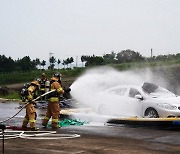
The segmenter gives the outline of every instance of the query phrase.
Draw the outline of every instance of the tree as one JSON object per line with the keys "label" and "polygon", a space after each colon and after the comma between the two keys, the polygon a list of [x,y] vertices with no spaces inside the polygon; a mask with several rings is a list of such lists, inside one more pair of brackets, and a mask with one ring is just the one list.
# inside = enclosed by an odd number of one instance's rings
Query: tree
{"label": "tree", "polygon": [[65,62],[67,66],[68,69],[68,65],[70,62],[70,58],[67,58],[65,61]]}
{"label": "tree", "polygon": [[11,57],[8,58],[4,55],[1,56],[0,54],[0,72],[9,72],[14,71],[15,67],[15,63]]}
{"label": "tree", "polygon": [[54,69],[55,64],[54,63],[56,62],[56,58],[53,56],[51,56],[49,60],[50,64],[49,69]]}
{"label": "tree", "polygon": [[105,62],[103,58],[103,57],[92,55],[94,56],[84,56],[84,61],[86,61],[85,66],[90,66],[103,65],[105,64]]}
{"label": "tree", "polygon": [[116,62],[115,61],[115,56],[117,55],[113,52],[115,51],[112,51],[111,54],[105,54],[103,57],[105,61],[107,64],[112,63]]}
{"label": "tree", "polygon": [[36,58],[36,59],[32,61],[35,63],[36,67],[39,65],[41,65],[40,59],[38,58]]}
{"label": "tree", "polygon": [[70,57],[69,62],[71,65],[74,61],[73,57]]}
{"label": "tree", "polygon": [[59,58],[57,62],[58,64],[58,68],[59,70],[59,65],[61,62],[61,60]]}
{"label": "tree", "polygon": [[62,64],[64,65],[64,69],[66,64],[68,69],[70,67],[68,65],[74,62],[74,61],[73,57],[69,57],[71,58],[68,58],[62,61],[64,62]]}
{"label": "tree", "polygon": [[32,62],[29,56],[24,56],[26,57],[21,58],[23,59],[19,59],[15,62],[17,63],[17,68],[22,71],[29,71],[37,69],[36,68],[36,64],[34,59]]}
{"label": "tree", "polygon": [[84,56],[81,56],[82,67],[84,64],[85,61],[86,63],[86,56],[82,55]]}
{"label": "tree", "polygon": [[43,70],[45,65],[46,65],[46,61],[44,59],[41,63],[41,66],[43,66]]}
{"label": "tree", "polygon": [[144,59],[140,53],[133,51],[129,49],[125,50],[124,50],[116,54],[118,55],[116,57],[119,63],[127,62],[131,62],[136,61],[144,60]]}
{"label": "tree", "polygon": [[66,59],[65,61],[64,59],[62,64],[64,67],[65,68],[66,63]]}

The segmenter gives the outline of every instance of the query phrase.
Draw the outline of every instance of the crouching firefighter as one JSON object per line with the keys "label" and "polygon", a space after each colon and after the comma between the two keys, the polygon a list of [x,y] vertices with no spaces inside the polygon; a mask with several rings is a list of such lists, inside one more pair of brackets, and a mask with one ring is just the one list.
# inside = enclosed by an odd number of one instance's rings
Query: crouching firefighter
{"label": "crouching firefighter", "polygon": [[30,128],[33,132],[33,130],[37,130],[36,126],[35,128],[36,124],[36,118],[37,116],[36,111],[34,106],[35,102],[32,100],[35,99],[37,96],[37,92],[39,89],[40,85],[37,80],[35,80],[31,82],[30,85],[27,90],[27,94],[26,101],[28,104],[26,106],[26,114],[23,121],[22,128],[26,130],[27,128],[28,123],[30,124]]}
{"label": "crouching firefighter", "polygon": [[52,128],[55,129],[59,128],[58,123],[59,116],[60,112],[60,104],[59,99],[60,95],[64,93],[64,91],[61,85],[61,75],[58,71],[58,73],[55,73],[51,79],[50,84],[50,90],[55,90],[55,92],[52,92],[49,97],[47,111],[45,116],[43,120],[42,119],[42,124],[45,128],[46,127],[50,118],[52,117]]}

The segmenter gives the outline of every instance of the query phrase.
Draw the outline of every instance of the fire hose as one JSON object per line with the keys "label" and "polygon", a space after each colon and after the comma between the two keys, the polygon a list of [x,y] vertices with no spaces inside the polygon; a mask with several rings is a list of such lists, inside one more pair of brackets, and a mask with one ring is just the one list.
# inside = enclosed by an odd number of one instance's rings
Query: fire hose
{"label": "fire hose", "polygon": [[45,140],[58,139],[68,139],[77,138],[81,136],[78,134],[57,134],[57,132],[55,131],[40,131],[36,132],[30,131],[5,131],[4,134],[1,135],[1,132],[0,135],[0,139],[1,141],[2,137],[6,140],[11,139],[19,138],[24,139],[44,140],[43,139]]}
{"label": "fire hose", "polygon": [[[0,122],[1,123],[7,122],[8,121],[12,119],[22,111],[29,103],[25,103],[27,104],[24,104],[18,112],[11,117],[5,120],[1,121]],[[41,95],[34,99],[33,98],[33,102],[34,102],[42,97],[47,95],[55,91],[55,89],[50,91],[49,91]]]}

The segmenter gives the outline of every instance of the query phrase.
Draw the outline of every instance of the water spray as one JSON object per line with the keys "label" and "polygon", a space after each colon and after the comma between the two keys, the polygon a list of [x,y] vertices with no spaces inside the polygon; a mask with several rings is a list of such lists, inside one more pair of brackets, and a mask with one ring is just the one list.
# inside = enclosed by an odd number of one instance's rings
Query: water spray
{"label": "water spray", "polygon": [[[72,97],[76,99],[78,103],[84,105],[93,109],[93,111],[98,112],[98,104],[104,104],[109,103],[116,98],[113,95],[105,93],[106,90],[113,87],[123,85],[136,85],[140,86],[145,82],[153,82],[154,84],[154,80],[157,84],[160,80],[162,82],[160,83],[165,83],[163,77],[159,76],[156,78],[151,70],[147,68],[145,69],[137,69],[126,71],[119,71],[111,67],[110,67],[104,66],[106,67],[99,67],[87,70],[84,74],[77,79],[71,86],[71,93]],[[111,106],[107,106],[113,111],[115,107],[114,108],[113,103]],[[129,113],[128,108],[127,111],[123,111]],[[95,121],[98,117],[97,115]],[[101,93],[101,95],[97,94]],[[117,110],[118,106],[116,106]]]}

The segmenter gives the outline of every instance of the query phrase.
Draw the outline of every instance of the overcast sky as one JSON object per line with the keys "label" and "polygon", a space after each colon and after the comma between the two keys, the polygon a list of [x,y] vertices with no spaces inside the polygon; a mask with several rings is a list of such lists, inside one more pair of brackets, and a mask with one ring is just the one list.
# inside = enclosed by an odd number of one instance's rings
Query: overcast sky
{"label": "overcast sky", "polygon": [[117,53],[122,50],[129,49],[139,52],[144,56],[150,56],[150,50],[153,49],[153,55],[179,53],[180,51],[180,0],[0,0],[0,55],[10,56],[14,59],[21,58],[25,56],[29,56],[33,59],[37,58],[48,61],[50,52],[52,52],[56,58],[63,59],[67,57],[79,57],[82,55],[102,55],[113,51]]}

